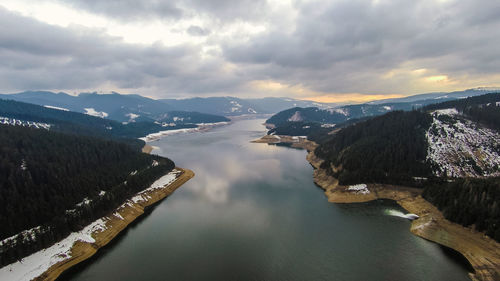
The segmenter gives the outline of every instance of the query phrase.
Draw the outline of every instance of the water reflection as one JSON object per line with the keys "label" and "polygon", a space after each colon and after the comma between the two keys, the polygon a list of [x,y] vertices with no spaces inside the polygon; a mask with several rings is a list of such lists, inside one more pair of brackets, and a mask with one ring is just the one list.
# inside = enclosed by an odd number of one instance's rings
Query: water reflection
{"label": "water reflection", "polygon": [[108,253],[71,277],[76,280],[329,280],[468,280],[466,272],[447,258],[437,246],[410,234],[408,221],[390,217],[384,214],[385,209],[401,210],[393,203],[378,201],[366,204],[338,205],[328,203],[321,190],[312,183],[312,169],[305,159],[305,151],[248,142],[266,133],[261,120],[244,120],[209,132],[170,136],[152,144],[160,147],[153,152],[173,158],[178,166],[192,169],[197,175],[159,205],[139,226],[128,231],[123,239]]}

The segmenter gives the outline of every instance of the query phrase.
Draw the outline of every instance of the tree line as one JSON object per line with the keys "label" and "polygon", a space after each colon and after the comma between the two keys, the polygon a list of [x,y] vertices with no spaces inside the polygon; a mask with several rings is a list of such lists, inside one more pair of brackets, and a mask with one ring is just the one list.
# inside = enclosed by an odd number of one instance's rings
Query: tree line
{"label": "tree line", "polygon": [[[0,247],[0,265],[6,265],[43,248],[48,247],[66,236],[71,232],[80,230],[86,225],[113,210],[134,194],[147,188],[157,179],[172,170],[175,165],[171,160],[162,157],[140,153],[133,147],[124,143],[87,136],[70,135],[42,129],[5,125],[0,125],[0,226],[0,240],[10,237],[24,230],[39,227],[34,233],[34,239],[30,236],[20,236]],[[155,160],[159,165],[152,165]]]}
{"label": "tree line", "polygon": [[[395,111],[346,127],[333,135],[315,150],[316,155],[325,160],[321,167],[328,171],[343,184],[353,184],[361,182],[370,182],[400,184],[415,186],[421,184],[413,177],[432,177],[432,172],[430,167],[425,161],[427,153],[427,142],[425,136],[425,132],[429,127],[432,121],[432,117],[425,113],[418,111],[405,112],[401,111]],[[334,171],[331,165],[342,168]]]}

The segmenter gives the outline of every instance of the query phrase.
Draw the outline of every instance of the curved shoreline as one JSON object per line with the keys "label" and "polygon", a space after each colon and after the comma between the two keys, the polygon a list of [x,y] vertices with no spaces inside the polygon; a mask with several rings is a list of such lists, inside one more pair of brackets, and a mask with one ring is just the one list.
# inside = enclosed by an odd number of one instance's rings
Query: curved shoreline
{"label": "curved shoreline", "polygon": [[106,245],[122,231],[127,228],[127,226],[144,213],[144,209],[162,200],[174,192],[178,188],[194,176],[194,172],[188,169],[184,169],[176,167],[181,172],[173,182],[161,188],[141,193],[147,200],[134,202],[136,201],[129,200],[105,218],[106,218],[106,229],[102,231],[98,231],[92,232],[92,236],[96,242],[90,243],[79,241],[74,243],[71,249],[71,257],[65,260],[59,262],[53,265],[41,275],[32,280],[55,280],[61,273],[75,265],[93,256],[98,250]]}
{"label": "curved shoreline", "polygon": [[420,217],[412,222],[410,230],[413,234],[425,239],[452,249],[464,256],[471,265],[475,272],[468,274],[473,281],[491,281],[500,280],[500,244],[482,233],[449,221],[443,215],[436,207],[421,197],[422,189],[399,186],[376,184],[368,184],[367,187],[370,192],[366,194],[348,191],[346,186],[340,186],[338,180],[327,174],[320,166],[323,161],[314,154],[314,150],[317,144],[311,141],[305,140],[298,141],[290,136],[266,136],[251,142],[274,144],[282,142],[291,143],[293,147],[306,149],[308,153],[306,159],[314,168],[313,177],[314,183],[323,189],[328,201],[334,203],[356,203],[367,202],[379,199],[386,199],[393,200],[409,212],[416,214]]}
{"label": "curved shoreline", "polygon": [[500,280],[500,244],[482,233],[449,221],[443,215],[436,207],[421,197],[422,190],[415,188],[376,184],[368,184],[367,187],[370,193],[362,194],[347,191],[347,186],[338,185],[338,180],[330,176],[320,167],[322,160],[315,156],[313,151],[309,151],[307,159],[315,169],[313,177],[316,184],[324,190],[329,202],[336,203],[353,203],[366,202],[381,199],[388,199],[396,201],[399,205],[411,213],[417,214],[419,218],[413,221],[410,230],[413,234],[425,239],[455,250],[466,258],[475,272],[468,274],[472,280],[491,281]]}

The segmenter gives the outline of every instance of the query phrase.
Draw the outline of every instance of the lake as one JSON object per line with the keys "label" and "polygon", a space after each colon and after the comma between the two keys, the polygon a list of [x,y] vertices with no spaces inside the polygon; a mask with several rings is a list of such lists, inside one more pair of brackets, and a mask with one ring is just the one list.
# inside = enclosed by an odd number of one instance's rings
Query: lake
{"label": "lake", "polygon": [[307,151],[284,147],[248,142],[265,134],[263,119],[237,121],[230,125],[206,132],[172,135],[150,144],[159,147],[152,152],[170,158],[179,166],[193,170],[196,176],[156,206],[108,246],[100,250],[96,256],[61,276],[60,280],[385,280],[468,280],[467,269],[439,246],[410,234],[410,221],[396,215],[405,211],[392,201],[383,200],[358,204],[333,204],[328,202],[321,189],[314,185],[312,175],[313,169],[305,159]]}

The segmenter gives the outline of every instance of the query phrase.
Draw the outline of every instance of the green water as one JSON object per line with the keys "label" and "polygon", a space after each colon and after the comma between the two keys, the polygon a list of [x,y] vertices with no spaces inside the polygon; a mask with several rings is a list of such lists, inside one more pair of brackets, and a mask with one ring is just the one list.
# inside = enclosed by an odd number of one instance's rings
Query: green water
{"label": "green water", "polygon": [[173,158],[178,166],[192,169],[197,175],[157,206],[93,258],[62,276],[61,280],[453,280],[468,280],[466,269],[455,261],[437,245],[412,235],[409,230],[410,222],[400,217],[388,215],[391,210],[405,212],[392,201],[376,201],[371,203],[338,205],[327,202],[322,190],[314,185],[312,179],[313,169],[305,159],[306,151],[248,142],[265,134],[262,120],[244,120],[209,132],[173,135],[151,144],[160,148],[152,152]]}

